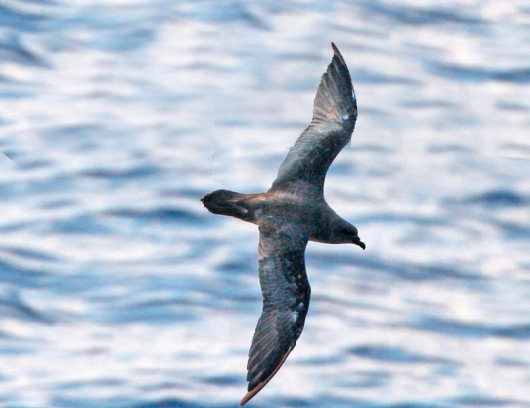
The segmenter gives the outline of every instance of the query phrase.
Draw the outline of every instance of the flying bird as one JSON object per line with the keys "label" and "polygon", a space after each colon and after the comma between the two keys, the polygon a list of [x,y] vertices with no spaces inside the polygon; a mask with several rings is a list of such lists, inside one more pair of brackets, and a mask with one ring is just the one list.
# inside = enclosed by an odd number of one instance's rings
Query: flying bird
{"label": "flying bird", "polygon": [[348,68],[336,45],[331,43],[334,54],[332,60],[323,76],[314,101],[313,117],[311,123],[298,139],[280,166],[277,177],[268,192],[255,194],[243,194],[225,190],[218,190],[205,195],[201,200],[206,208],[213,214],[232,216],[259,226],[258,266],[259,279],[263,298],[263,310],[256,327],[249,353],[247,369],[248,392],[241,400],[240,407],[252,398],[273,378],[294,348],[303,328],[310,301],[310,287],[306,273],[304,254],[308,240],[332,244],[355,244],[365,250],[365,245],[359,237],[357,228],[334,212],[326,202],[323,194],[325,177],[328,169],[337,155],[350,140],[357,118],[357,104]]}

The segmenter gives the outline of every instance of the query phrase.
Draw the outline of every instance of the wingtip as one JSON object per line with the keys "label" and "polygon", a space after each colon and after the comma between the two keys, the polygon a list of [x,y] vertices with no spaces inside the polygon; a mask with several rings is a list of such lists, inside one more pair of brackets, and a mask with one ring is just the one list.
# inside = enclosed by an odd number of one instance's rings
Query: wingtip
{"label": "wingtip", "polygon": [[257,393],[261,391],[276,374],[282,366],[291,352],[294,348],[294,344],[286,353],[282,358],[278,365],[270,375],[253,389],[248,391],[246,395],[242,398],[239,404],[240,407],[244,406],[247,402],[251,400]]}
{"label": "wingtip", "polygon": [[239,403],[239,407],[243,407],[252,397],[251,395],[249,398],[249,394],[251,393],[247,393],[241,400]]}
{"label": "wingtip", "polygon": [[247,392],[244,397],[243,397],[239,403],[239,406],[242,407],[252,399],[268,382],[269,381],[265,381],[265,382],[260,384],[255,388]]}
{"label": "wingtip", "polygon": [[255,389],[246,393],[239,403],[239,406],[242,407],[254,397],[263,387],[258,388],[260,389]]}
{"label": "wingtip", "polygon": [[337,57],[341,64],[346,65],[344,60],[340,52],[336,46],[332,41],[331,43],[334,53],[334,55]]}

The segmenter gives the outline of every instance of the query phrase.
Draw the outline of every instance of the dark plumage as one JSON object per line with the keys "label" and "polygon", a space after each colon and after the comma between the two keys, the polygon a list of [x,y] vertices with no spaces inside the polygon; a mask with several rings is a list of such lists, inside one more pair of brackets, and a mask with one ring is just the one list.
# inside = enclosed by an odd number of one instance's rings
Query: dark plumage
{"label": "dark plumage", "polygon": [[257,325],[250,350],[247,368],[248,392],[240,402],[241,407],[258,393],[274,376],[294,348],[303,328],[309,305],[311,292],[305,269],[304,253],[308,240],[332,244],[352,243],[365,248],[354,226],[337,215],[327,204],[323,195],[324,180],[329,167],[342,148],[350,141],[357,117],[357,105],[348,69],[337,47],[332,43],[334,56],[323,77],[315,99],[312,122],[298,139],[281,165],[276,179],[267,193],[253,194],[242,194],[225,190],[218,190],[208,194],[201,200],[209,211],[215,214],[232,216],[258,225],[260,234],[258,267],[260,284],[263,296],[263,310]]}

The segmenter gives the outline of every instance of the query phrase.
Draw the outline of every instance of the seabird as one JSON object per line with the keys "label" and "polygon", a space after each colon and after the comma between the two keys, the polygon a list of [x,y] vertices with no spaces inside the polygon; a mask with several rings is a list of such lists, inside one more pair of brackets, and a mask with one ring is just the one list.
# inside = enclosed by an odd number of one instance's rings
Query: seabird
{"label": "seabird", "polygon": [[323,193],[325,177],[328,169],[337,155],[350,140],[357,118],[357,104],[348,69],[344,60],[335,44],[331,43],[334,55],[326,73],[324,73],[315,98],[312,121],[290,150],[280,167],[275,181],[267,192],[255,194],[243,194],[225,190],[218,190],[205,195],[201,200],[210,213],[232,216],[259,226],[258,266],[259,278],[263,299],[263,309],[252,340],[247,368],[248,393],[240,400],[240,406],[244,405],[262,389],[278,371],[294,348],[303,328],[310,301],[310,287],[306,273],[304,254],[308,240],[332,244],[352,243],[365,249],[365,245],[358,236],[357,228],[336,214],[326,202]]}

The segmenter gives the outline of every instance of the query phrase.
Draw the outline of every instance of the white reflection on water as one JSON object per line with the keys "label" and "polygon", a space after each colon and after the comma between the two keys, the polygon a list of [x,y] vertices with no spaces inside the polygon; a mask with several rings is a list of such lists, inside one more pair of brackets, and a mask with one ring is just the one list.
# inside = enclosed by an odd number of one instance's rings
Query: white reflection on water
{"label": "white reflection on water", "polygon": [[177,2],[169,1],[53,2],[40,1],[6,1],[0,10],[0,127],[0,210],[0,405],[32,407],[232,407],[244,394],[247,351],[262,304],[256,272],[257,234],[254,226],[208,214],[197,200],[215,187],[251,193],[268,189],[288,148],[309,123],[315,91],[332,54],[329,42],[337,43],[351,71],[360,113],[352,143],[337,157],[326,182],[326,197],[335,210],[358,227],[368,249],[363,252],[344,246],[309,244],[306,261],[314,296],[304,332],[283,370],[252,403],[256,406],[357,407],[528,406],[530,314],[529,257],[530,226],[529,57],[528,28],[530,13],[524,1],[397,2],[365,1],[351,5],[340,2]]}

